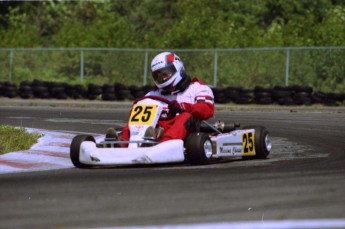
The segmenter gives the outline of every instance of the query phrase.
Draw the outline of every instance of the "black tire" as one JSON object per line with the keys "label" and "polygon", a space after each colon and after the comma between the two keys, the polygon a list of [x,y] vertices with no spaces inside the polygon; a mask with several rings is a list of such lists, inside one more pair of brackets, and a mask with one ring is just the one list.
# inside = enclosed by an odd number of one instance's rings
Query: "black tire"
{"label": "black tire", "polygon": [[80,168],[90,168],[93,166],[81,163],[79,159],[80,150],[80,146],[82,142],[86,141],[90,141],[95,142],[95,140],[93,136],[87,135],[78,135],[74,137],[70,146],[70,157],[72,162],[75,167]]}
{"label": "black tire", "polygon": [[22,91],[24,92],[20,92],[20,94],[19,94],[22,99],[29,99],[34,98],[34,96],[32,92],[30,91]]}
{"label": "black tire", "polygon": [[293,100],[294,98],[294,102],[298,105],[311,105],[313,104],[312,95],[310,93],[304,92],[300,92],[295,94]]}
{"label": "black tire", "polygon": [[255,94],[260,93],[266,92],[267,93],[271,93],[272,92],[272,88],[265,88],[260,86],[256,86],[254,89],[254,92]]}
{"label": "black tire", "polygon": [[218,92],[214,94],[214,98],[216,103],[224,104],[230,102],[230,100],[226,98],[225,94],[223,93],[225,92]]}
{"label": "black tire", "polygon": [[140,98],[145,96],[146,95],[145,91],[141,90],[136,90],[138,91],[133,91],[131,92],[134,99]]}
{"label": "black tire", "polygon": [[5,87],[4,87],[2,82],[0,82],[0,97],[3,96],[4,93],[3,92]]}
{"label": "black tire", "polygon": [[105,91],[102,95],[102,100],[107,101],[112,101],[116,100],[116,98],[115,94],[111,93],[106,93]]}
{"label": "black tire", "polygon": [[259,98],[255,98],[255,103],[258,104],[264,105],[268,105],[273,103],[273,101],[271,97],[261,97]]}
{"label": "black tire", "polygon": [[25,84],[21,84],[19,88],[20,92],[25,92],[32,91],[32,87],[29,85]]}
{"label": "black tire", "polygon": [[257,99],[270,97],[271,98],[272,97],[272,93],[270,92],[259,92],[255,93],[255,98],[257,98]]}
{"label": "black tire", "polygon": [[294,89],[295,93],[300,93],[302,92],[311,93],[313,92],[313,88],[309,86],[302,86],[297,85],[293,86],[293,91]]}
{"label": "black tire", "polygon": [[127,100],[132,100],[133,98],[132,94],[131,94],[130,90],[126,89],[122,89],[124,90],[117,90],[116,92],[116,96],[117,100],[123,101],[124,100],[129,99]]}
{"label": "black tire", "polygon": [[88,86],[88,91],[89,95],[96,96],[101,95],[102,93],[102,87],[98,85],[91,83]]}
{"label": "black tire", "polygon": [[242,89],[241,87],[228,87],[223,90],[223,91],[225,98],[227,102],[233,102],[240,97],[240,96]]}
{"label": "black tire", "polygon": [[102,90],[103,94],[113,94],[115,93],[115,89],[113,85],[108,84],[104,84],[102,87]]}
{"label": "black tire", "polygon": [[187,161],[192,165],[203,165],[208,164],[211,162],[212,158],[212,143],[207,133],[197,132],[199,133],[193,133],[189,135],[186,141],[185,146],[187,154],[186,155]]}
{"label": "black tire", "polygon": [[272,147],[269,137],[269,133],[267,129],[265,127],[261,126],[244,126],[243,129],[255,129],[254,143],[256,155],[254,156],[244,156],[241,158],[246,159],[266,159],[270,152]]}
{"label": "black tire", "polygon": [[250,104],[252,103],[252,99],[249,97],[241,97],[234,99],[234,103],[239,104],[245,105],[246,104]]}
{"label": "black tire", "polygon": [[5,93],[4,95],[9,98],[13,98],[17,96],[17,92],[15,88],[12,88],[8,87],[10,88],[5,89]]}
{"label": "black tire", "polygon": [[281,98],[285,98],[287,97],[291,98],[292,94],[290,91],[286,91],[280,90],[282,91],[276,90],[275,89],[272,93],[272,97],[277,100]]}

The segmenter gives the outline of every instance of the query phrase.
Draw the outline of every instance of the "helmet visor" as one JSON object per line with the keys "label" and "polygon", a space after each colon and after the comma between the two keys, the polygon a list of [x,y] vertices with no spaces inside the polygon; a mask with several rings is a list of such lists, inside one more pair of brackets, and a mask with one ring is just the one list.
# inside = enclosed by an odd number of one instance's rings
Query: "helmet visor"
{"label": "helmet visor", "polygon": [[152,73],[153,78],[156,83],[160,84],[164,83],[170,79],[176,72],[177,71],[174,65],[172,64],[169,65],[161,69],[157,70],[153,72]]}

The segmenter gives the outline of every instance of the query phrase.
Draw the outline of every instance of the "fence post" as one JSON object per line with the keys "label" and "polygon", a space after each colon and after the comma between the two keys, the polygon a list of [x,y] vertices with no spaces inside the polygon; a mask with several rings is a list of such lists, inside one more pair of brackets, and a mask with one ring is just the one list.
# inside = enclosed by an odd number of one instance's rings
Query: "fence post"
{"label": "fence post", "polygon": [[12,81],[12,75],[13,61],[13,48],[11,48],[10,53],[9,68],[9,79],[8,79],[11,83]]}
{"label": "fence post", "polygon": [[289,82],[288,83],[289,79],[289,68],[290,54],[290,50],[288,47],[286,50],[286,62],[285,77],[285,86],[288,86]]}
{"label": "fence post", "polygon": [[214,73],[213,82],[213,86],[216,87],[217,85],[217,73],[218,57],[218,52],[215,48],[214,63]]}
{"label": "fence post", "polygon": [[148,58],[148,50],[146,50],[145,53],[144,69],[144,74],[143,85],[145,86],[147,83],[147,72]]}
{"label": "fence post", "polygon": [[81,47],[80,52],[80,81],[83,82],[84,78],[84,51]]}

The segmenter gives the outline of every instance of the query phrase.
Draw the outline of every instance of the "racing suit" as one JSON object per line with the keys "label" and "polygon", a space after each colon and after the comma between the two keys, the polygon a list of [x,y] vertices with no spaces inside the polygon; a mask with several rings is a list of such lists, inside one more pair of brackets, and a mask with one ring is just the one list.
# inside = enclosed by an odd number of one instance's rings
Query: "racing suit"
{"label": "racing suit", "polygon": [[[188,133],[192,132],[196,120],[206,120],[210,118],[214,115],[214,98],[212,90],[199,79],[197,78],[193,78],[190,84],[185,90],[180,92],[176,94],[168,95],[163,95],[161,91],[157,89],[157,90],[148,92],[145,96],[157,96],[165,98],[170,101],[175,101],[180,104],[184,111],[177,115],[173,118],[169,120],[161,120],[158,122],[158,126],[163,128],[165,133],[160,140],[161,142],[173,139],[180,139],[185,140]],[[123,128],[122,133],[121,140],[129,140],[130,134],[128,124]]]}

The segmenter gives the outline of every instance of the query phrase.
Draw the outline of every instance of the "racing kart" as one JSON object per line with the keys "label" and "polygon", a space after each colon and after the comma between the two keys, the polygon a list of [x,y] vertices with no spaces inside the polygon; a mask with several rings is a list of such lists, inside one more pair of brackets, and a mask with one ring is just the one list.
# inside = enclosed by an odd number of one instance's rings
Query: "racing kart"
{"label": "racing kart", "polygon": [[[134,103],[129,119],[128,124],[130,131],[130,139],[127,141],[123,141],[113,138],[106,138],[98,143],[92,135],[78,135],[73,138],[70,148],[70,157],[74,166],[78,168],[88,168],[102,166],[117,166],[141,164],[148,164],[171,163],[185,162],[194,165],[203,165],[211,163],[218,159],[224,159],[234,157],[241,157],[244,159],[266,159],[270,152],[272,147],[268,130],[262,126],[245,126],[241,128],[239,124],[227,125],[220,121],[212,125],[206,121],[196,121],[193,132],[188,135],[185,141],[177,139],[160,142],[153,138],[145,137],[145,131],[149,126],[156,127],[159,120],[169,119],[176,115],[166,109],[171,102],[165,98],[154,96],[145,96]],[[125,143],[129,147],[122,147]]]}

